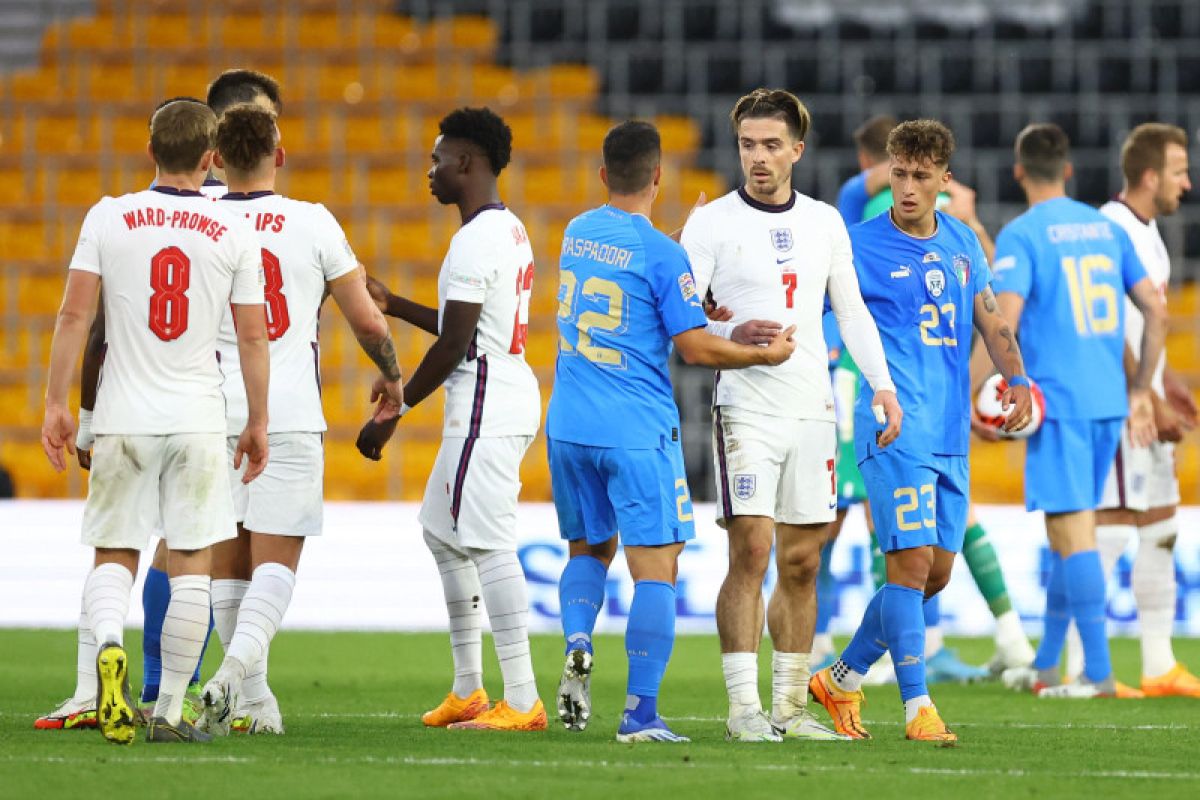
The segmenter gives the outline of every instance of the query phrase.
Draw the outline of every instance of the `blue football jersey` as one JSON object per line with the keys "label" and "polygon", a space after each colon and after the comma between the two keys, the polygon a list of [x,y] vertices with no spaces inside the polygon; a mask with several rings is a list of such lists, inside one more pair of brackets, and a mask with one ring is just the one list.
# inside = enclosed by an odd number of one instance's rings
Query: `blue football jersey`
{"label": "blue football jersey", "polygon": [[567,227],[561,249],[558,324],[560,336],[555,381],[547,416],[547,434],[553,439],[594,446],[655,449],[679,437],[679,418],[667,369],[673,335],[707,324],[685,250],[655,228],[645,216],[630,214],[606,205],[577,216]]}
{"label": "blue football jersey", "polygon": [[866,180],[867,172],[863,171],[850,178],[841,186],[837,199],[837,207],[847,227],[853,226],[863,221],[864,211],[870,198],[868,194]]}
{"label": "blue football jersey", "polygon": [[1037,204],[1003,228],[996,240],[994,292],[1012,292],[1025,299],[1018,334],[1028,374],[1039,384],[1045,396],[1047,418],[1100,419],[1126,416],[1128,411],[1123,363],[1125,302],[1123,295],[1147,274],[1126,232],[1094,208],[1065,196]]}
{"label": "blue football jersey", "polygon": [[[975,234],[964,224],[938,210],[936,234],[926,239],[917,238],[901,232],[886,213],[849,229],[861,291],[878,327],[904,416],[900,438],[888,447],[921,457],[931,455],[967,455],[971,412],[969,361],[975,296],[989,286],[990,275],[985,255]],[[872,392],[861,382],[855,412],[856,456],[860,462],[878,449],[874,437],[881,429],[870,407]]]}

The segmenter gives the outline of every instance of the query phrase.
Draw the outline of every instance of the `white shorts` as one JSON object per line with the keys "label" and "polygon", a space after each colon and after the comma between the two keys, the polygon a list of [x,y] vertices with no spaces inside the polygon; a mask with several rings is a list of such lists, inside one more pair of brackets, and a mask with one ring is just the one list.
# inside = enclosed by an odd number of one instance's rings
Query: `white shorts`
{"label": "white shorts", "polygon": [[714,451],[718,498],[718,521],[723,527],[728,517],[747,515],[770,517],[778,524],[820,524],[835,519],[837,503],[834,463],[836,448],[836,429],[833,421],[771,417],[726,406],[714,408]]}
{"label": "white shorts", "polygon": [[528,436],[457,438],[443,438],[427,484],[419,516],[421,525],[438,539],[457,547],[497,550],[515,550],[517,546],[517,507],[520,488],[520,464],[533,438]]}
{"label": "white shorts", "polygon": [[1131,446],[1127,424],[1122,431],[1121,439],[1113,466],[1108,475],[1099,509],[1125,509],[1138,512],[1164,507],[1177,506],[1180,501],[1179,485],[1175,471],[1175,447],[1173,443],[1155,442],[1147,448]]}
{"label": "white shorts", "polygon": [[198,550],[237,536],[229,484],[224,433],[198,434],[147,435],[97,435],[93,450],[88,495],[84,510],[82,542],[91,547],[145,550],[154,534],[161,535],[171,550]]}
{"label": "white shorts", "polygon": [[256,533],[306,537],[320,535],[323,527],[323,479],[324,457],[322,434],[309,432],[289,432],[269,434],[269,460],[265,471],[249,484],[242,484],[241,479],[247,466],[244,460],[241,469],[233,469],[232,462],[238,437],[227,438],[227,460],[236,519],[249,531]]}

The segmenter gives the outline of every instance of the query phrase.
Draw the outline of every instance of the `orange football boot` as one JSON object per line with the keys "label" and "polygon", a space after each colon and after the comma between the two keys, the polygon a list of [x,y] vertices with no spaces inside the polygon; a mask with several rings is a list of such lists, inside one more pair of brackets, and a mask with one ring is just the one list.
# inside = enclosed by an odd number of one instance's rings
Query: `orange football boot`
{"label": "orange football boot", "polygon": [[1166,674],[1156,677],[1142,677],[1141,686],[1145,696],[1151,697],[1178,696],[1200,698],[1200,679],[1188,671],[1185,666],[1177,662]]}
{"label": "orange football boot", "polygon": [[463,722],[475,719],[489,710],[489,699],[484,689],[479,688],[463,699],[452,692],[447,694],[446,698],[434,709],[422,715],[422,721],[426,727],[446,727],[454,723]]}
{"label": "orange football boot", "polygon": [[809,692],[828,711],[837,732],[856,739],[868,739],[872,736],[862,725],[860,706],[866,701],[862,691],[850,692],[840,689],[833,680],[831,669],[827,667],[812,675],[809,684]]}
{"label": "orange football boot", "polygon": [[1146,693],[1142,690],[1125,684],[1119,681],[1114,681],[1115,689],[1114,697],[1118,699],[1142,699],[1146,697]]}
{"label": "orange football boot", "polygon": [[930,705],[920,708],[916,717],[910,722],[906,724],[906,739],[920,741],[947,742],[957,742],[959,737],[947,728],[934,706]]}
{"label": "orange football boot", "polygon": [[542,702],[539,698],[529,712],[518,712],[502,700],[473,719],[465,721],[452,723],[447,727],[457,730],[539,731],[545,731],[548,727],[547,716]]}

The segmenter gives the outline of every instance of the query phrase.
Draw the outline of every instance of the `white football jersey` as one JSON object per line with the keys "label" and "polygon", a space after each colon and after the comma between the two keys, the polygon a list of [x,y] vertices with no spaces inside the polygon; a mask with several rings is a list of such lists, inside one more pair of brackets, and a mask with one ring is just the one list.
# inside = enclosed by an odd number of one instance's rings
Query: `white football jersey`
{"label": "white football jersey", "polygon": [[256,240],[248,226],[199,192],[160,187],[115,198],[105,197],[87,213],[69,268],[99,274],[104,301],[106,346],[92,428],[96,434],[158,435],[177,433],[219,433],[225,431],[225,406],[217,360],[217,340],[220,323],[231,303],[260,304],[264,301],[262,267]]}
{"label": "white football jersey", "polygon": [[484,206],[455,233],[439,273],[439,297],[438,320],[440,330],[447,300],[483,304],[474,339],[465,357],[445,382],[444,436],[450,437],[532,436],[537,432],[542,408],[537,381],[524,356],[534,269],[533,254],[525,228],[519,218],[501,204]]}
{"label": "white football jersey", "polygon": [[[267,191],[228,194],[216,204],[245,219],[258,235],[265,277],[265,298],[270,346],[269,433],[321,432],[327,429],[320,394],[318,323],[326,283],[356,270],[359,264],[338,221],[323,205],[296,200]],[[222,324],[219,349],[229,435],[241,434],[249,415],[232,312],[229,308]]]}
{"label": "white football jersey", "polygon": [[[1111,200],[1100,208],[1101,213],[1120,225],[1131,238],[1136,252],[1146,270],[1148,276],[1165,302],[1171,269],[1169,253],[1161,236],[1156,220],[1143,220],[1126,204],[1119,200]],[[1139,355],[1144,326],[1144,317],[1127,295],[1126,300],[1126,340],[1133,352]],[[1166,361],[1165,349],[1155,371],[1152,386],[1160,395],[1164,392],[1163,377]]]}
{"label": "white football jersey", "polygon": [[711,290],[714,302],[732,311],[731,326],[756,318],[798,326],[793,338],[798,346],[789,360],[778,366],[759,366],[718,372],[713,396],[715,406],[732,406],[778,417],[835,420],[834,407],[822,321],[827,290],[840,324],[844,315],[854,317],[854,333],[842,326],[848,345],[864,343],[863,347],[850,347],[857,357],[870,350],[860,367],[875,389],[892,389],[878,334],[859,291],[848,232],[835,208],[796,192],[788,203],[773,207],[757,202],[741,188],[695,210],[685,225],[680,242],[688,252],[699,296]]}

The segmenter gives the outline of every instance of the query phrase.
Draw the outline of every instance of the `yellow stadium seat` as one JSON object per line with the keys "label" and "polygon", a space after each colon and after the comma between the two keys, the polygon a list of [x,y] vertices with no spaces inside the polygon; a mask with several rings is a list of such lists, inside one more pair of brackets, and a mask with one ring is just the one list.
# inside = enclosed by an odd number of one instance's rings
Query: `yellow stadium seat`
{"label": "yellow stadium seat", "polygon": [[106,187],[101,170],[97,167],[85,167],[60,165],[47,174],[47,194],[61,204],[85,206],[89,206],[95,203],[106,194]]}
{"label": "yellow stadium seat", "polygon": [[530,166],[525,169],[524,183],[522,199],[524,204],[563,204],[577,208],[583,207],[590,199],[597,201],[601,200],[600,183],[590,165],[576,164],[570,166],[551,165],[547,166]]}
{"label": "yellow stadium seat", "polygon": [[41,260],[50,258],[54,253],[45,229],[42,223],[22,220],[0,221],[0,257],[11,259]]}
{"label": "yellow stadium seat", "polygon": [[[331,130],[332,124],[328,115],[317,115],[299,119],[289,119],[285,118],[280,121],[281,143],[287,153],[296,154],[321,154],[330,148],[332,136]],[[285,166],[285,171],[290,168]]]}
{"label": "yellow stadium seat", "polygon": [[282,191],[290,197],[311,202],[329,203],[334,197],[334,175],[329,167],[316,167],[314,168],[289,168],[280,172],[280,180]]}
{"label": "yellow stadium seat", "polygon": [[216,26],[217,33],[213,41],[213,47],[228,50],[267,49],[282,49],[284,44],[284,26],[279,23],[277,18],[258,13],[229,13],[221,16]]}
{"label": "yellow stadium seat", "polygon": [[154,51],[195,52],[203,50],[208,46],[208,29],[199,18],[185,14],[151,14],[135,18],[133,26],[134,32],[137,37],[137,45],[142,46]]}
{"label": "yellow stadium seat", "polygon": [[0,170],[0,207],[23,207],[42,202],[44,195],[44,175],[42,171],[35,168],[28,169],[21,166],[2,166]]}
{"label": "yellow stadium seat", "polygon": [[55,314],[61,304],[65,282],[63,275],[20,275],[18,280],[17,295],[18,304],[23,315],[43,314],[48,315]]}
{"label": "yellow stadium seat", "polygon": [[34,142],[38,150],[43,153],[58,155],[99,152],[100,126],[98,118],[68,116],[57,114],[51,115],[39,115],[34,122]]}
{"label": "yellow stadium seat", "polygon": [[140,154],[145,152],[149,139],[149,109],[146,115],[130,116],[120,116],[108,118],[101,123],[101,139],[107,141],[114,152],[124,154]]}
{"label": "yellow stadium seat", "polygon": [[390,70],[383,75],[385,96],[404,102],[430,101],[442,99],[447,95],[451,95],[453,87],[441,85],[439,67],[432,65],[402,65],[396,69]]}
{"label": "yellow stadium seat", "polygon": [[75,80],[77,96],[95,104],[123,101],[132,101],[144,96],[151,76],[143,70],[139,71],[128,65],[114,65],[96,64],[77,72]]}
{"label": "yellow stadium seat", "polygon": [[398,259],[408,262],[420,262],[427,263],[439,258],[444,248],[444,244],[435,241],[429,223],[423,220],[415,221],[398,221],[389,227],[388,253],[390,258]]}
{"label": "yellow stadium seat", "polygon": [[354,48],[356,44],[353,18],[335,13],[311,13],[298,16],[297,37],[297,44],[303,51],[320,50],[337,50]]}
{"label": "yellow stadium seat", "polygon": [[680,155],[690,155],[694,153],[700,144],[700,134],[698,126],[690,119],[685,117],[657,117],[654,122],[659,131],[664,152]]}
{"label": "yellow stadium seat", "polygon": [[208,84],[217,76],[208,66],[191,64],[168,64],[163,69],[161,75],[161,84],[157,89],[158,99],[154,100],[146,110],[147,120],[155,105],[169,97],[194,97],[204,101]]}
{"label": "yellow stadium seat", "polygon": [[370,38],[366,43],[378,48],[395,48],[410,52],[418,50],[421,45],[421,39],[415,22],[410,18],[385,14],[377,16],[373,21],[369,30]]}

